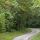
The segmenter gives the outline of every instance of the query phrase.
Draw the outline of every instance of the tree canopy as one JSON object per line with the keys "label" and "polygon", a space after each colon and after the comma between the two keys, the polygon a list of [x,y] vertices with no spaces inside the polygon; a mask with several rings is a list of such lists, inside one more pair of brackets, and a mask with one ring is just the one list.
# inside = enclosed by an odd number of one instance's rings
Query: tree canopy
{"label": "tree canopy", "polygon": [[40,27],[40,0],[0,0],[0,32],[6,31],[4,32],[8,31],[11,32],[12,31],[16,31],[17,30],[18,31],[25,30],[25,28],[33,27],[31,28],[37,27],[35,28]]}

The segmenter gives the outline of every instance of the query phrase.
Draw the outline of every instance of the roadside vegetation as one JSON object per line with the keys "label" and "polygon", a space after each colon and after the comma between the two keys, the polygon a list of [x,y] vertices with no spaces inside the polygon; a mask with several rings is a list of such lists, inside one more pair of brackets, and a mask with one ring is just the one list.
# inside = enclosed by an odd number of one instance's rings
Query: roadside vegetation
{"label": "roadside vegetation", "polygon": [[0,0],[0,32],[9,32],[18,31],[22,31],[26,29],[27,28],[35,28],[40,27],[40,0],[29,0],[31,1],[27,0],[19,0],[21,1],[17,0]]}
{"label": "roadside vegetation", "polygon": [[[0,0],[0,40],[11,40],[11,38],[12,38],[14,34],[14,37],[15,37],[14,33],[17,31],[24,33],[27,32],[25,33],[32,31],[27,28],[36,28],[40,27],[40,0]],[[6,33],[9,32],[10,32],[10,33]],[[11,35],[12,34],[12,36],[9,36]],[[19,34],[19,33],[18,32],[18,34]],[[21,33],[20,32],[20,34],[21,34]],[[17,34],[16,33],[16,35],[17,35]],[[9,38],[8,39],[8,37],[9,37]],[[11,32],[12,32],[12,33],[11,33]]]}
{"label": "roadside vegetation", "polygon": [[31,40],[40,40],[40,33],[38,33],[38,34],[33,36]]}
{"label": "roadside vegetation", "polygon": [[31,32],[31,29],[28,28],[27,30],[19,31],[10,32],[6,32],[2,33],[1,31],[0,36],[0,40],[11,40],[16,37],[19,36],[20,36],[28,32]]}
{"label": "roadside vegetation", "polygon": [[0,33],[0,40],[11,40],[15,37],[23,34],[22,32],[10,32],[12,33],[8,32],[6,33]]}

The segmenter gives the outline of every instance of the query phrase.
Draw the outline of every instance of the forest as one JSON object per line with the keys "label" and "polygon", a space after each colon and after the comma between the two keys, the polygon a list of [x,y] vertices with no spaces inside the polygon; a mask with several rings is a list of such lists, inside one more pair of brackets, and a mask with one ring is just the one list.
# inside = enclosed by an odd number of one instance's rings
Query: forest
{"label": "forest", "polygon": [[40,28],[40,0],[0,0],[0,32],[7,32],[20,31],[25,30],[27,28]]}
{"label": "forest", "polygon": [[40,0],[0,0],[0,40],[40,40]]}

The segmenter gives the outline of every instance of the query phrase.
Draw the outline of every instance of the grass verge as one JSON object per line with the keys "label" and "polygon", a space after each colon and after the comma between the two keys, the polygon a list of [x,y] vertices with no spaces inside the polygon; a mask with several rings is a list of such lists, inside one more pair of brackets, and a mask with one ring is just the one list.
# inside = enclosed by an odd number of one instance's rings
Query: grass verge
{"label": "grass verge", "polygon": [[40,33],[38,33],[38,34],[33,36],[31,40],[40,40]]}
{"label": "grass verge", "polygon": [[23,33],[21,30],[21,32],[17,31],[16,32],[12,32],[0,33],[0,40],[11,40],[17,36],[23,35],[24,33],[31,32],[31,29],[28,28],[28,30],[27,28],[25,32],[23,29]]}
{"label": "grass verge", "polygon": [[0,33],[0,40],[11,40],[15,37],[23,34],[22,32],[12,32],[10,33]]}

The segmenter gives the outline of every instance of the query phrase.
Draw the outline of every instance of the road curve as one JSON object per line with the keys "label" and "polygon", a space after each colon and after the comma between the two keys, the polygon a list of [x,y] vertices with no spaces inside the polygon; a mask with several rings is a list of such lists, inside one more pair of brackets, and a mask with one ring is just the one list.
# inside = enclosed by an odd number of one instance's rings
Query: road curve
{"label": "road curve", "polygon": [[16,37],[12,40],[27,40],[34,35],[35,35],[40,32],[40,29],[38,28],[31,28],[32,30],[32,32],[25,34],[21,36]]}

